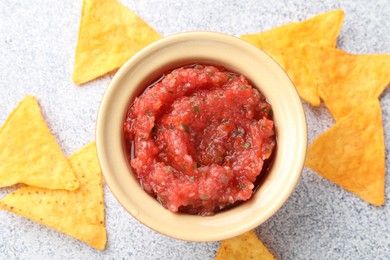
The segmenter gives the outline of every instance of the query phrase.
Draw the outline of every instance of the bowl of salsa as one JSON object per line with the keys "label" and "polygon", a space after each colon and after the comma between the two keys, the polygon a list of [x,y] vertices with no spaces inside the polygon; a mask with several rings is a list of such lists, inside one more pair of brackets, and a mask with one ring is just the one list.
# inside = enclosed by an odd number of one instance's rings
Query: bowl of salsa
{"label": "bowl of salsa", "polygon": [[146,47],[130,59],[115,75],[102,99],[97,120],[96,139],[99,161],[106,181],[110,189],[122,206],[134,217],[153,230],[174,238],[190,241],[217,241],[238,235],[256,227],[268,219],[284,204],[298,181],[305,158],[307,138],[306,122],[301,102],[293,85],[287,75],[275,61],[258,48],[238,38],[220,33],[204,32],[189,32],[164,38]]}

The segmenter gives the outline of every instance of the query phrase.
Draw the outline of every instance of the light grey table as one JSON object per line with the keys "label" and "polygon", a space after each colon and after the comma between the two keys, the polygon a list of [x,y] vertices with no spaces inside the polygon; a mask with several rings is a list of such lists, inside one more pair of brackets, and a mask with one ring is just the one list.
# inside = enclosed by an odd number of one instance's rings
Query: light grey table
{"label": "light grey table", "polygon": [[[94,139],[95,121],[100,100],[112,76],[106,76],[83,87],[74,86],[71,78],[80,17],[82,0],[54,1],[46,0],[0,0],[0,125],[4,122],[9,113],[26,94],[34,95],[38,98],[48,125],[68,156]],[[296,189],[280,211],[255,231],[277,259],[390,259],[390,88],[381,97],[386,148],[386,204],[382,207],[373,207],[309,170],[305,168]],[[338,44],[339,48],[354,53],[390,53],[390,4],[388,0],[368,1],[303,1],[248,0],[214,1],[199,0],[193,1],[161,0],[139,1],[123,0],[122,3],[129,7],[164,36],[180,32],[195,30],[211,30],[236,35],[261,31],[292,21],[302,20],[329,10],[341,8],[347,13]],[[136,221],[124,210],[105,185],[106,214],[108,245],[105,251],[100,252],[74,239],[31,221],[4,211],[0,211],[0,259],[27,258],[61,259],[65,258],[86,259],[106,258],[111,259],[212,259],[218,248],[219,243],[194,243],[175,240],[156,233]],[[332,125],[333,121],[325,107],[313,108],[304,103],[309,128],[309,142]],[[13,189],[0,189],[1,197]]]}

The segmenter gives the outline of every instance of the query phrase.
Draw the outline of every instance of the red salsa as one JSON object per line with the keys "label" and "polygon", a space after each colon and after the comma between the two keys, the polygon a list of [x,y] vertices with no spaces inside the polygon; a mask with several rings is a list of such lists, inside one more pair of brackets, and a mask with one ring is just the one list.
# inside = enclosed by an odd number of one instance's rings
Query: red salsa
{"label": "red salsa", "polygon": [[156,198],[164,207],[173,212],[183,212],[202,215],[211,215],[238,202],[246,201],[252,196],[256,180],[262,169],[266,160],[270,158],[275,146],[274,126],[271,106],[260,92],[250,84],[246,78],[219,67],[203,65],[178,68],[163,76],[161,80],[145,90],[143,94],[136,98],[129,108],[123,129],[128,152],[128,158],[138,180],[144,190]]}

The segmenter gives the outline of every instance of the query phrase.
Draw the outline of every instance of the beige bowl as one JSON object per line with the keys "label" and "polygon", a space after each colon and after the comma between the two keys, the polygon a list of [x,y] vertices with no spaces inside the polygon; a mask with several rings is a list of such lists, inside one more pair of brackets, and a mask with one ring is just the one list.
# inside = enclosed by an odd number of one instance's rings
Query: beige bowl
{"label": "beige bowl", "polygon": [[[285,202],[293,190],[299,178],[304,162],[307,140],[306,120],[299,96],[287,75],[273,59],[256,47],[238,38],[219,33],[205,32],[192,32],[179,34],[164,38],[148,46],[136,54],[118,71],[107,89],[101,102],[97,120],[96,139],[99,161],[107,184],[117,199],[130,214],[145,225],[158,232],[174,238],[191,241],[216,241],[233,237],[255,228],[273,215]],[[234,208],[206,217],[176,213],[172,213],[163,207],[143,190],[135,178],[127,161],[124,146],[122,127],[128,107],[135,98],[151,83],[164,73],[178,67],[196,63],[222,65],[228,69],[244,75],[266,96],[273,108],[275,124],[277,132],[277,151],[273,165],[262,185],[250,200]]]}

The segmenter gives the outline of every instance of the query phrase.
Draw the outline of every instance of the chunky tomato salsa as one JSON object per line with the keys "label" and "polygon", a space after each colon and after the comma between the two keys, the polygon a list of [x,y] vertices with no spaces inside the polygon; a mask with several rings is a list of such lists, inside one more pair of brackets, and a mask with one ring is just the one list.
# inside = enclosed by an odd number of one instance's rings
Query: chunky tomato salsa
{"label": "chunky tomato salsa", "polygon": [[275,146],[275,139],[272,108],[261,93],[249,83],[245,77],[215,66],[196,65],[178,68],[163,76],[161,80],[145,90],[143,94],[136,98],[130,107],[123,128],[130,163],[142,188],[157,199],[164,207],[173,212],[183,212],[202,215],[212,215],[224,208],[239,202],[248,200],[253,194],[256,179],[262,170],[265,160],[269,159]]}

